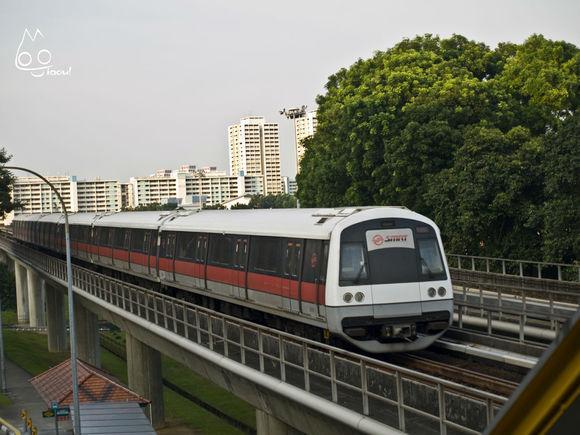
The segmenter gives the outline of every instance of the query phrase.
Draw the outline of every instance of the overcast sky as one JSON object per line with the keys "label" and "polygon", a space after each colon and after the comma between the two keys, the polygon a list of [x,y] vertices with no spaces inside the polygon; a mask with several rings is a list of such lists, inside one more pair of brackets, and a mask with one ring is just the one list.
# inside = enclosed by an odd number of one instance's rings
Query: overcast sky
{"label": "overcast sky", "polygon": [[[0,0],[0,144],[14,155],[12,163],[33,168],[49,175],[63,174],[122,179],[151,173],[158,168],[175,168],[180,164],[215,165],[227,170],[227,126],[245,115],[264,115],[268,120],[281,123],[282,173],[290,176],[294,170],[289,123],[277,113],[280,108],[306,104],[313,109],[316,95],[322,93],[327,77],[338,69],[394,45],[403,38],[428,33],[448,36],[456,32],[494,47],[500,41],[521,42],[532,33],[541,33],[552,39],[561,39],[580,45],[580,0],[512,1],[335,1],[191,1],[162,0],[48,1]],[[43,33],[29,49],[35,63],[40,50],[50,50],[53,71],[72,69],[69,76],[34,78],[30,71],[19,70],[14,62],[25,28]]]}

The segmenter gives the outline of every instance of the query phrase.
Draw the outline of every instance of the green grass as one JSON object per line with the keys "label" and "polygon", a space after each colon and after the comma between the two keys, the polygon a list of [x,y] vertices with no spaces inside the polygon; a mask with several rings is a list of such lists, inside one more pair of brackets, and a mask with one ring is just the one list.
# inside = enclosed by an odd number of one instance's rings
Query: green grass
{"label": "green grass", "polygon": [[5,325],[17,324],[17,315],[15,311],[4,311],[0,314],[2,314],[2,324]]}
{"label": "green grass", "polygon": [[47,336],[39,333],[24,331],[5,330],[3,330],[4,335],[5,353],[6,357],[29,373],[34,376],[43,372],[69,358],[69,352],[49,353],[47,349]]}
{"label": "green grass", "polygon": [[10,399],[5,395],[1,393],[0,394],[0,408],[5,407],[10,405],[11,403]]}
{"label": "green grass", "polygon": [[[186,367],[164,356],[162,361],[164,377],[231,416],[254,427],[255,423],[255,411],[251,406],[224,390],[195,374]],[[56,365],[69,357],[69,353],[48,353],[47,348],[47,335],[31,332],[4,330],[5,350],[7,358],[14,362],[32,375],[36,375]],[[212,414],[193,404],[170,390],[164,389],[164,395],[166,418],[172,425],[183,424],[195,430],[208,434],[239,434],[239,431]],[[101,362],[102,368],[126,384],[127,380],[127,369],[124,361],[102,348],[101,355]],[[118,340],[125,340],[121,333],[111,333]]]}

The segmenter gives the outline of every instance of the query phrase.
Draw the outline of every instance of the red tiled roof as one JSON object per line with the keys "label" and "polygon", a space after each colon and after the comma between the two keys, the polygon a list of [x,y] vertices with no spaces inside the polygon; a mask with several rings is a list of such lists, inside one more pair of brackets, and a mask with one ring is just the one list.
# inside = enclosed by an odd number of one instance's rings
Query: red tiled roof
{"label": "red tiled roof", "polygon": [[[79,399],[80,403],[103,402],[136,402],[142,405],[150,404],[149,400],[131,391],[114,378],[101,370],[81,360],[77,360],[77,369],[79,389]],[[71,369],[70,358],[60,364],[29,380],[49,407],[52,401],[56,401],[63,406],[69,406],[72,402]]]}

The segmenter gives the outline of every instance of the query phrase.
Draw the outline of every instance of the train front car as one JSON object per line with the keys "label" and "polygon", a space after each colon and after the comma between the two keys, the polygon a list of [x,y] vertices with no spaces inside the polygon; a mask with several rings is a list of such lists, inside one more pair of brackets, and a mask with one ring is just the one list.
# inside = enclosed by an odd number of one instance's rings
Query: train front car
{"label": "train front car", "polygon": [[429,346],[450,326],[453,313],[453,295],[449,272],[438,228],[433,222],[423,216],[402,208],[383,207],[363,210],[340,221],[332,232],[327,280],[327,302],[326,313],[329,330],[361,349],[374,353],[418,350]]}

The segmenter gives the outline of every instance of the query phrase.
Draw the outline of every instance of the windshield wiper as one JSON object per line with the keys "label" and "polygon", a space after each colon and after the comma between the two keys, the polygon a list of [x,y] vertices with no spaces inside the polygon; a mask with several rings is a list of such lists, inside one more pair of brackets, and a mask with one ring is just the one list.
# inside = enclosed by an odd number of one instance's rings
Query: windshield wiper
{"label": "windshield wiper", "polygon": [[426,261],[421,257],[421,262],[423,266],[427,269],[429,278],[432,278],[434,276],[433,272],[429,267]]}
{"label": "windshield wiper", "polygon": [[355,279],[353,280],[353,284],[358,284],[361,277],[362,273],[365,269],[366,263],[363,261]]}

